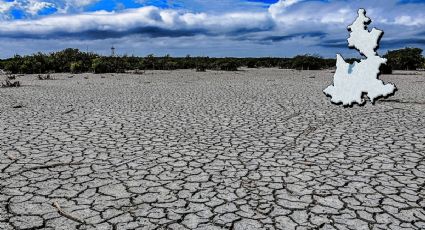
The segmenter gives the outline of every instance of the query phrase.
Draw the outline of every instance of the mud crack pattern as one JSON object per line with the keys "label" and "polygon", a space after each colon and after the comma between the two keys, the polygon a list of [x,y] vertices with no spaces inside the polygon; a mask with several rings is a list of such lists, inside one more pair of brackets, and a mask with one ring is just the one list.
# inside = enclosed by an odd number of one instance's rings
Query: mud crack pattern
{"label": "mud crack pattern", "polygon": [[[37,81],[35,76],[26,76],[20,79],[24,86],[16,89],[0,89],[0,229],[298,229],[425,229],[425,101],[423,75],[383,76],[383,80],[395,83],[400,91],[390,100],[377,102],[375,106],[344,108],[332,105],[321,91],[332,81],[332,73],[324,71],[296,71],[272,69],[259,69],[232,73],[218,72],[196,73],[192,71],[149,72],[144,75],[78,75],[70,79],[65,75],[56,75],[53,81]],[[22,104],[22,108],[13,108],[16,103]]]}

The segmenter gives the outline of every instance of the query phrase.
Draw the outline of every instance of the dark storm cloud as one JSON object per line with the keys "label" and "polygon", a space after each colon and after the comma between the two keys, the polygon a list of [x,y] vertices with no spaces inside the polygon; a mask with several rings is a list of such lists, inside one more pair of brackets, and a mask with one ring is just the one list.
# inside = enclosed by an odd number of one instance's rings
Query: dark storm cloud
{"label": "dark storm cloud", "polygon": [[263,41],[268,41],[277,42],[291,40],[295,38],[324,38],[327,34],[328,33],[318,31],[314,31],[312,32],[294,33],[293,34],[285,35],[277,35],[264,37],[259,40]]}
{"label": "dark storm cloud", "polygon": [[20,34],[12,33],[1,33],[0,38],[28,39],[67,39],[90,40],[99,40],[115,38],[121,38],[130,36],[139,35],[146,37],[152,38],[161,37],[167,37],[171,38],[176,37],[187,37],[199,35],[211,35],[213,34],[203,29],[169,29],[151,26],[146,27],[139,27],[121,31],[111,30],[91,30],[74,32],[60,31],[55,31],[54,33],[44,34],[18,33]]}

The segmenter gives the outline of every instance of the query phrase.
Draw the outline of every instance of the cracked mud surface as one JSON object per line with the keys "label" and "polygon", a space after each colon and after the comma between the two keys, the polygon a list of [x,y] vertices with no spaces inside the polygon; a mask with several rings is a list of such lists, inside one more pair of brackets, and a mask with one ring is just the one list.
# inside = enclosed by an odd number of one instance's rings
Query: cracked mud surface
{"label": "cracked mud surface", "polygon": [[55,75],[56,80],[44,81],[35,80],[37,76],[24,76],[19,79],[24,86],[16,89],[0,89],[0,229],[298,229],[425,229],[425,75],[382,76],[383,81],[397,84],[398,91],[393,97],[379,101],[373,106],[346,108],[333,105],[321,91],[332,82],[332,73],[325,71],[298,71],[271,69],[253,69],[234,73],[218,72],[197,73],[193,71],[149,72],[144,75],[86,75],[76,75],[72,79],[65,75]]}

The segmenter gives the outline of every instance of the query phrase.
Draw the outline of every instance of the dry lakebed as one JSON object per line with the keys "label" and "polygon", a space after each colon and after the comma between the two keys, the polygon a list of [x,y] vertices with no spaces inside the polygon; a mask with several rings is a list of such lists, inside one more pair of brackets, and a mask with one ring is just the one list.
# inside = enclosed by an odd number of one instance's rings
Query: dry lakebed
{"label": "dry lakebed", "polygon": [[25,75],[18,78],[22,86],[18,88],[0,88],[0,229],[241,229],[425,229],[425,72],[397,72],[392,75],[382,75],[381,79],[395,84],[398,89],[394,96],[361,107],[357,105],[346,108],[332,104],[322,90],[332,83],[332,71],[304,71],[273,69],[243,69],[236,72],[180,70],[172,71],[148,71],[143,74],[52,74],[53,80],[38,80],[37,75]]}

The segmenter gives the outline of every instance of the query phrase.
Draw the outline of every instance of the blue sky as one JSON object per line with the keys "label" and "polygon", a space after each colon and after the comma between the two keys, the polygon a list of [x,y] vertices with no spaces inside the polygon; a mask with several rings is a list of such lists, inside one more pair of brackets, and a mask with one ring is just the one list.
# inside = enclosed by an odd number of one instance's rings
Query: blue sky
{"label": "blue sky", "polygon": [[383,54],[389,49],[408,47],[416,47],[425,48],[425,1],[418,0],[296,0],[77,0],[0,0],[0,43],[0,58],[10,57],[16,54],[26,55],[36,52],[51,52],[70,47],[88,50],[103,54],[109,54],[111,45],[116,47],[119,54],[144,56],[151,53],[160,56],[167,54],[174,56],[209,56],[222,57],[226,56],[245,57],[271,56],[288,57],[300,54],[316,54],[327,57],[334,57],[337,52],[350,57],[359,55],[353,50],[348,49],[346,40],[348,36],[347,26],[355,19],[358,8],[365,8],[373,22],[369,27],[376,27],[385,31],[379,52]]}

